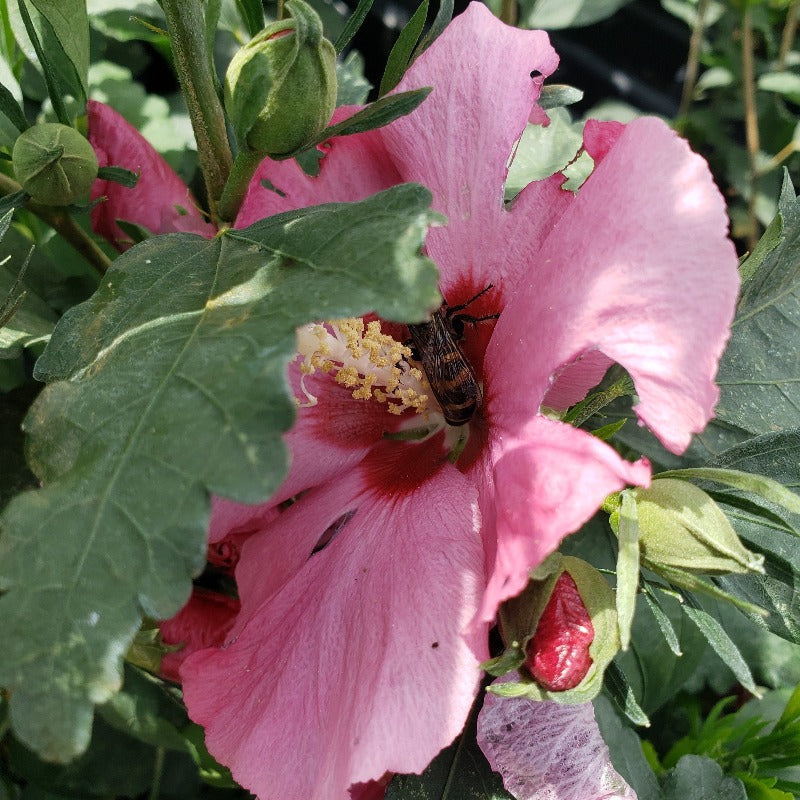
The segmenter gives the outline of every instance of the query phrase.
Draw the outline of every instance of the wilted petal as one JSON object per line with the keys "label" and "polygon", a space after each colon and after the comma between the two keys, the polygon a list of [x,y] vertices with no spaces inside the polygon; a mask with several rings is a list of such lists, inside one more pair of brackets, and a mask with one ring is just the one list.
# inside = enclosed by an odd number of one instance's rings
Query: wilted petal
{"label": "wilted petal", "polygon": [[98,179],[92,185],[91,200],[104,196],[108,199],[96,205],[91,212],[92,228],[122,251],[130,245],[130,238],[115,222],[120,219],[142,226],[154,234],[173,232],[192,232],[211,238],[216,232],[214,226],[204,220],[189,190],[164,159],[133,126],[112,108],[102,103],[90,100],[87,104],[89,140],[96,152],[100,166],[119,166],[139,174],[138,184],[131,189],[114,182]]}
{"label": "wilted petal", "polygon": [[[681,452],[710,419],[718,391],[713,381],[732,319],[738,286],[737,258],[727,234],[727,217],[721,195],[714,185],[706,163],[658,119],[641,118],[623,128],[593,129],[597,135],[608,134],[596,147],[610,147],[538,252],[529,252],[530,269],[498,321],[486,358],[493,384],[504,394],[496,405],[498,422],[513,431],[528,416],[550,386],[550,378],[583,354],[597,350],[623,365],[633,377],[640,401],[635,410],[670,451]],[[524,360],[514,344],[535,337],[536,346]]]}
{"label": "wilted petal", "polygon": [[[466,634],[479,600],[484,565],[473,494],[465,477],[452,468],[441,469],[417,489],[391,499],[365,490],[355,476],[303,496],[266,533],[247,540],[237,575],[244,608],[226,648],[195,653],[182,668],[185,697],[193,718],[205,726],[211,753],[231,767],[235,778],[263,800],[302,798],[347,799],[350,785],[379,779],[387,772],[418,772],[460,732],[477,689],[479,661],[485,657],[486,629]],[[322,550],[308,558],[308,553],[339,513],[355,507],[356,513]]]}
{"label": "wilted petal", "polygon": [[[612,765],[607,747],[600,734],[591,703],[574,705],[533,701],[526,698],[503,698],[487,692],[478,720],[478,742],[493,769],[501,774],[506,789],[518,800],[636,800],[636,795]],[[518,679],[515,673],[494,683]]]}
{"label": "wilted petal", "polygon": [[592,435],[562,423],[539,417],[533,419],[517,437],[502,436],[493,445],[496,552],[492,572],[482,606],[480,620],[493,620],[499,602],[519,593],[527,583],[529,570],[538,565],[555,550],[565,536],[575,531],[595,513],[609,494],[629,484],[648,485],[650,477],[649,465],[643,460],[632,464],[624,460],[610,447]]}

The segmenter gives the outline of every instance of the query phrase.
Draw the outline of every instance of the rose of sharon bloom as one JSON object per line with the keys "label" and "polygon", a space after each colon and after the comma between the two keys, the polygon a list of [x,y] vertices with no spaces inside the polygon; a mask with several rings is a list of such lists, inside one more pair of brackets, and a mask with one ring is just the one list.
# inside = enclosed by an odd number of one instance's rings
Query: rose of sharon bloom
{"label": "rose of sharon bloom", "polygon": [[[299,355],[289,374],[300,408],[287,442],[293,458],[288,478],[267,504],[242,510],[234,525],[239,551],[235,575],[242,607],[223,645],[189,651],[180,669],[188,712],[206,728],[208,747],[241,784],[265,800],[337,800],[376,792],[388,772],[418,772],[460,732],[479,687],[479,663],[487,657],[487,632],[500,602],[523,589],[529,572],[593,514],[611,491],[650,480],[646,462],[627,463],[599,439],[542,414],[542,407],[563,408],[585,396],[613,360],[622,363],[636,382],[639,418],[675,453],[710,419],[717,394],[713,381],[733,312],[739,277],[724,206],[704,161],[658,119],[586,126],[584,144],[597,166],[577,195],[561,189],[560,175],[526,187],[508,207],[502,201],[507,162],[528,119],[542,119],[536,102],[544,79],[558,63],[545,33],[508,28],[475,2],[415,61],[397,90],[434,86],[432,94],[415,112],[381,129],[329,142],[318,177],[310,178],[292,161],[262,163],[235,224],[240,227],[273,213],[324,202],[357,200],[402,181],[426,183],[449,224],[430,230],[425,247],[441,271],[440,288],[450,307],[466,303],[489,286],[463,313],[481,321],[464,325],[463,350],[483,388],[482,405],[465,427],[448,427],[422,372],[408,364],[404,328],[352,320],[310,326],[298,333]],[[224,526],[214,509],[214,543],[224,541]],[[338,120],[356,109],[339,109]]]}

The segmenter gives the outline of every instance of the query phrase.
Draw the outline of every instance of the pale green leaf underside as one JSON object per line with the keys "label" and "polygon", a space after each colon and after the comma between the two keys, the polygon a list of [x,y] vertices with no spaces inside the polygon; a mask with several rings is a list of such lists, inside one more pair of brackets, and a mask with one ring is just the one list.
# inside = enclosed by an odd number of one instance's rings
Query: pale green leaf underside
{"label": "pale green leaf underside", "polygon": [[27,418],[30,463],[46,487],[14,498],[3,515],[0,542],[0,604],[5,642],[0,655],[0,684],[12,690],[11,711],[17,735],[46,759],[67,760],[87,745],[94,703],[103,702],[119,687],[121,660],[144,614],[157,618],[170,617],[188,597],[191,577],[203,566],[210,491],[250,503],[267,499],[286,474],[286,453],[280,437],[291,424],[295,410],[284,373],[295,348],[295,328],[309,321],[376,312],[385,318],[419,320],[439,302],[434,264],[419,254],[430,217],[428,190],[405,184],[356,204],[339,204],[280,215],[209,240],[185,233],[149,239],[121,256],[94,296],[64,316],[37,366],[37,375],[50,381]]}

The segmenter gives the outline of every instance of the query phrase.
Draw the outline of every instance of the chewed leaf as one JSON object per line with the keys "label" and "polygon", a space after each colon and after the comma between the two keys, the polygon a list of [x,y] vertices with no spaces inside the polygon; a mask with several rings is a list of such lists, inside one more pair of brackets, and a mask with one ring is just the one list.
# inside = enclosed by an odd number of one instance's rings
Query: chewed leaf
{"label": "chewed leaf", "polygon": [[7,642],[0,653],[0,684],[11,690],[16,734],[48,760],[65,761],[85,749],[91,729],[92,704],[106,701],[119,687],[121,662],[143,615],[167,619],[189,597],[190,581],[204,562],[210,491],[248,503],[267,499],[283,478],[287,459],[280,435],[292,424],[294,401],[288,394],[285,368],[295,351],[295,328],[316,319],[360,315],[373,309],[387,318],[421,318],[438,301],[436,268],[420,252],[429,218],[430,192],[405,184],[357,203],[325,206],[279,215],[210,240],[186,233],[155,237],[133,248],[117,260],[95,296],[64,315],[35,371],[49,382],[27,418],[32,466],[46,487],[15,497],[2,516],[0,606]]}

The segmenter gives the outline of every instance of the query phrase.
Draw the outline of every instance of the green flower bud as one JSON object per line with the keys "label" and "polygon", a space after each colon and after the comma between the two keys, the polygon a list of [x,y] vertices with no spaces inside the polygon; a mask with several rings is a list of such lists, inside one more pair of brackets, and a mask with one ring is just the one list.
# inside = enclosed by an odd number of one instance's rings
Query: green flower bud
{"label": "green flower bud", "polygon": [[517,669],[524,681],[495,684],[489,690],[502,695],[575,703],[589,701],[600,692],[605,669],[616,654],[620,647],[614,593],[607,581],[595,568],[580,559],[555,553],[533,572],[529,584],[521,594],[503,604],[500,610],[500,631],[507,649],[502,655],[482,665],[489,673],[498,676]]}
{"label": "green flower bud", "polygon": [[239,146],[261,154],[279,157],[290,153],[310,142],[323,131],[334,111],[337,94],[336,57],[334,46],[323,37],[321,20],[316,12],[303,0],[288,0],[285,7],[292,17],[271,23],[235,54],[228,68],[225,79],[225,106],[234,127]]}
{"label": "green flower bud", "polygon": [[[682,569],[688,572],[710,574],[743,573],[750,571],[763,571],[763,556],[755,554],[745,548],[724,513],[706,493],[687,481],[668,478],[654,479],[649,489],[637,488],[632,491],[637,504],[640,550],[643,563],[658,572],[658,565]],[[615,527],[616,511],[611,517],[611,524]]]}
{"label": "green flower bud", "polygon": [[73,128],[59,123],[42,123],[29,128],[17,138],[12,151],[13,170],[18,181],[34,201],[51,206],[65,206],[85,196],[98,174],[98,161],[91,144]]}

